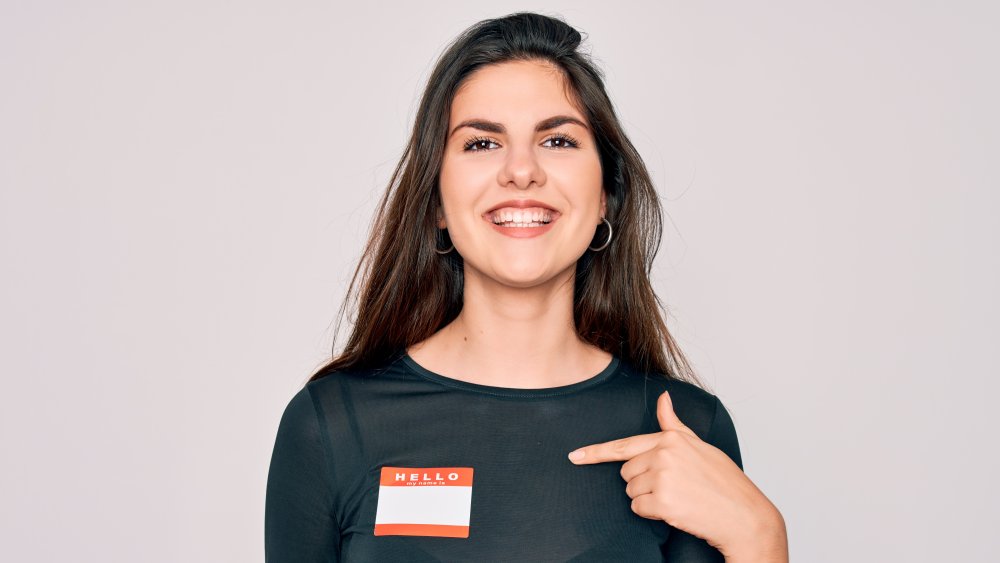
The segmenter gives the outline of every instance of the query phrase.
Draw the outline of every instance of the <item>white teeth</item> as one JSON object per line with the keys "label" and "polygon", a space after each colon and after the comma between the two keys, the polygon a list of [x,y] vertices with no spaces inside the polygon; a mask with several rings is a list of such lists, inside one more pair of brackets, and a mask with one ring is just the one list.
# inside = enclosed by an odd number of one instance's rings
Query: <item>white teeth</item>
{"label": "white teeth", "polygon": [[502,223],[499,224],[506,228],[509,227],[515,228],[522,227],[536,227],[545,225],[546,223],[537,222],[527,223],[516,223],[512,222],[510,223]]}
{"label": "white teeth", "polygon": [[492,221],[496,224],[503,224],[525,225],[527,226],[532,225],[536,226],[542,224],[546,224],[552,221],[552,211],[537,208],[525,209],[506,208],[495,211],[491,214]]}

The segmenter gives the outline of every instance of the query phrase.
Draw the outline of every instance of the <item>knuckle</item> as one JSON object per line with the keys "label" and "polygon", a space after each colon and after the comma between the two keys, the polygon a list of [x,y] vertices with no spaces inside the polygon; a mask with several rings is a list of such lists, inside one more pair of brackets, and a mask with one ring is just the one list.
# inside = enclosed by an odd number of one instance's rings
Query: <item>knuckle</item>
{"label": "knuckle", "polygon": [[627,438],[623,439],[615,440],[612,444],[612,448],[615,453],[623,453],[626,449],[628,445],[629,441]]}
{"label": "knuckle", "polygon": [[641,495],[632,500],[631,504],[631,508],[634,513],[645,518],[658,519],[658,517],[653,508],[656,506],[655,501],[651,499],[651,495]]}
{"label": "knuckle", "polygon": [[631,503],[631,510],[637,514],[641,515],[643,514],[642,503],[638,498],[634,498]]}

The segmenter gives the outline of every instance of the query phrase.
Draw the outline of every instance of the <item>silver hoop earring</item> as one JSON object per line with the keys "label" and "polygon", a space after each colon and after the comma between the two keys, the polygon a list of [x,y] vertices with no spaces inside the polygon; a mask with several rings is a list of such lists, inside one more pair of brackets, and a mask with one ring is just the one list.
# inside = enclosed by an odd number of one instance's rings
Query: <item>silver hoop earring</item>
{"label": "silver hoop earring", "polygon": [[[435,244],[435,252],[441,255],[447,254],[454,250],[454,244],[452,244],[451,247],[446,250],[443,251],[438,249]],[[444,229],[442,230],[446,230],[448,229]]]}
{"label": "silver hoop earring", "polygon": [[589,249],[593,251],[598,251],[602,250],[607,247],[610,243],[612,239],[613,234],[613,230],[610,222],[606,218],[602,217],[602,221],[604,221],[608,226],[609,233],[606,242],[601,246],[597,248],[593,248],[588,246]]}

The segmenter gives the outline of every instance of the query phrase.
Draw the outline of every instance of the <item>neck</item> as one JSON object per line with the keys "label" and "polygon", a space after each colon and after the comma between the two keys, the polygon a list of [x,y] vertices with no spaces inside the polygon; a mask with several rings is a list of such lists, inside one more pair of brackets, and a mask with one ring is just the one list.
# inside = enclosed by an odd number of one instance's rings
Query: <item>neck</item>
{"label": "neck", "polygon": [[573,315],[574,268],[570,268],[541,285],[528,288],[518,288],[498,283],[487,276],[479,275],[467,265],[462,311],[453,321],[428,339],[407,349],[414,360],[430,370],[452,378],[487,385],[517,388],[540,388],[566,385],[587,379],[597,374],[611,361],[611,355],[581,340],[576,334]]}

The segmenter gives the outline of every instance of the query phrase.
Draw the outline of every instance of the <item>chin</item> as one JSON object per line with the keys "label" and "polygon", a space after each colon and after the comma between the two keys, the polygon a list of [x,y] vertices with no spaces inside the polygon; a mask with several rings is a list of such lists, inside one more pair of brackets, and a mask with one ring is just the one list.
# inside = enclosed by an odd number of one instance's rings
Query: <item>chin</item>
{"label": "chin", "polygon": [[501,251],[495,251],[488,254],[485,261],[471,260],[465,257],[466,277],[470,275],[482,277],[486,281],[518,288],[528,288],[538,286],[550,282],[555,278],[562,278],[561,274],[568,268],[570,276],[575,272],[576,260],[571,260],[563,268],[553,264],[552,257],[539,253],[523,254],[519,255]]}
{"label": "chin", "polygon": [[541,277],[539,278],[526,279],[524,278],[495,278],[494,281],[499,284],[510,288],[521,289],[527,289],[543,285],[552,278]]}
{"label": "chin", "polygon": [[556,280],[560,283],[564,283],[566,276],[575,276],[576,261],[572,261],[563,268],[543,267],[532,265],[521,268],[513,268],[508,265],[500,266],[492,268],[490,277],[497,283],[517,288],[527,288],[539,286]]}
{"label": "chin", "polygon": [[[544,283],[552,277],[551,269],[534,264],[525,263],[519,268],[517,264],[503,263],[502,259],[495,258],[484,264],[485,268],[476,268],[466,260],[467,276],[471,274],[482,278],[488,282],[514,287],[532,287]],[[471,265],[473,272],[467,271]]]}
{"label": "chin", "polygon": [[498,281],[511,285],[535,285],[543,282],[552,275],[547,270],[534,267],[533,268],[517,269],[506,268],[494,269],[494,275]]}

